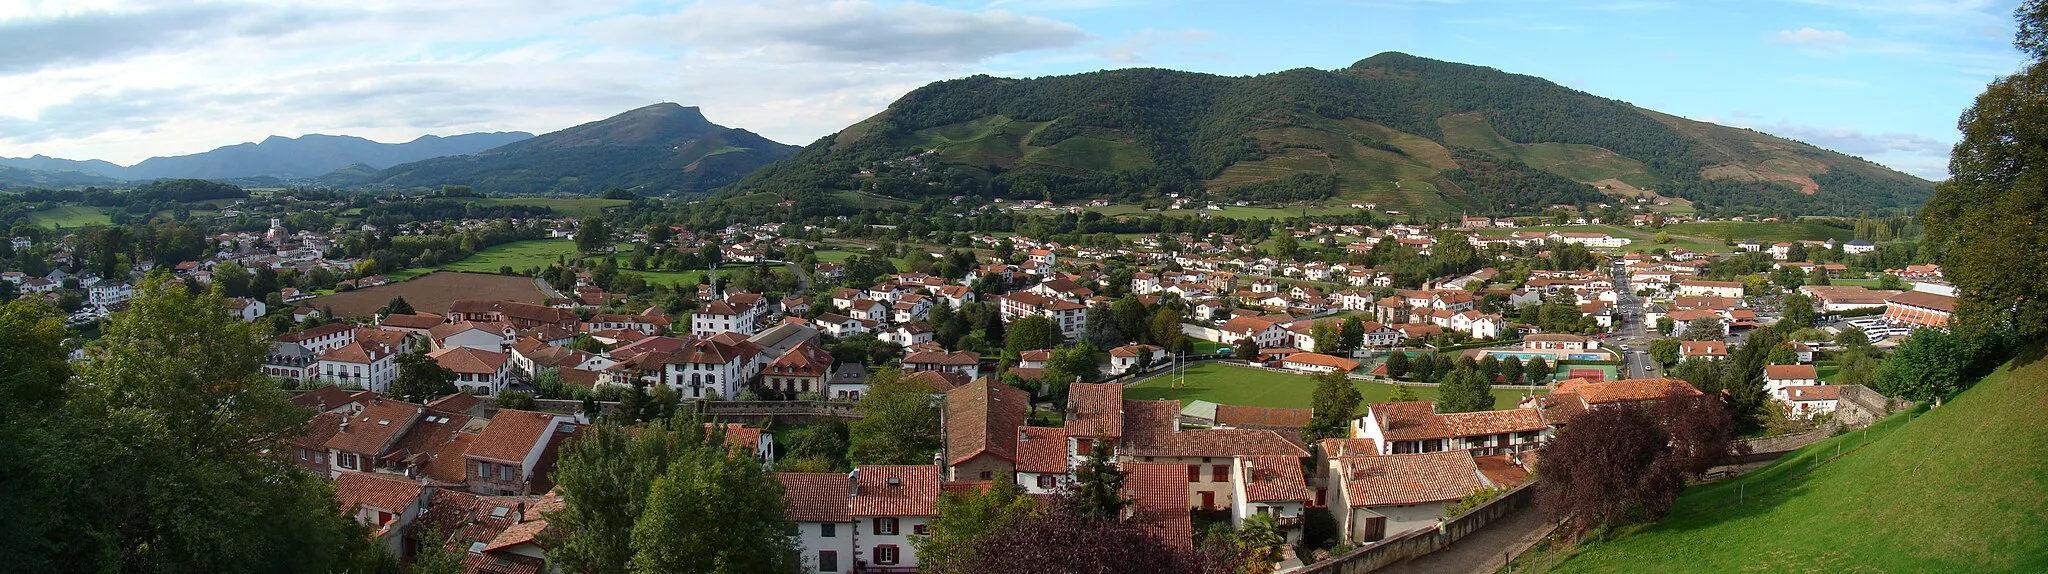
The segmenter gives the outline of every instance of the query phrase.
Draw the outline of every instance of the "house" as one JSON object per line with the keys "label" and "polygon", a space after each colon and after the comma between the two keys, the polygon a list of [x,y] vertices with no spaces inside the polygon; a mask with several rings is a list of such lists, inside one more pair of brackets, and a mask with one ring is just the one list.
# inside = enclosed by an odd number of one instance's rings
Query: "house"
{"label": "house", "polygon": [[707,435],[715,431],[722,431],[722,443],[730,454],[737,456],[746,456],[761,462],[765,468],[772,467],[775,460],[773,434],[768,428],[748,427],[741,423],[725,423],[721,429],[712,423],[705,423],[704,427]]}
{"label": "house", "polygon": [[963,375],[969,379],[980,378],[979,354],[971,351],[919,351],[908,354],[902,361],[903,368],[910,371],[933,371],[955,373]]}
{"label": "house", "polygon": [[354,341],[319,354],[314,370],[314,377],[323,382],[352,388],[383,392],[397,376],[395,357],[400,350],[375,341]]}
{"label": "house", "polygon": [[1294,336],[1286,328],[1284,324],[1260,316],[1238,316],[1232,318],[1217,329],[1218,342],[1227,345],[1234,345],[1237,341],[1250,338],[1261,348],[1274,348],[1287,346]]}
{"label": "house", "polygon": [[761,384],[764,388],[792,397],[813,394],[823,396],[827,391],[827,383],[833,362],[833,356],[814,341],[807,340],[783,353],[762,369]]}
{"label": "house", "polygon": [[1492,473],[1482,472],[1478,458],[1466,451],[1444,451],[1427,453],[1333,457],[1328,464],[1329,508],[1337,521],[1342,540],[1350,544],[1365,544],[1414,530],[1435,527],[1451,506],[1464,497],[1485,488],[1507,488],[1526,481],[1528,473],[1509,456],[1486,457],[1502,468]]}
{"label": "house", "polygon": [[1523,336],[1522,346],[1523,350],[1549,350],[1580,351],[1597,348],[1599,344],[1597,340],[1580,335],[1540,333]]}
{"label": "house", "polygon": [[231,315],[243,322],[253,322],[267,314],[267,304],[263,301],[250,298],[236,297],[227,299],[224,303]]}
{"label": "house", "polygon": [[544,452],[557,435],[574,432],[575,422],[571,417],[546,413],[505,409],[499,411],[473,440],[464,456],[467,473],[466,485],[471,492],[492,495],[520,495],[537,494],[534,482]]}
{"label": "house", "polygon": [[1862,309],[1886,307],[1888,299],[1903,292],[1894,290],[1874,290],[1859,286],[1840,286],[1806,285],[1798,289],[1813,299],[1817,310],[1829,313]]}
{"label": "house", "polygon": [[1538,410],[1531,408],[1444,414],[1435,412],[1435,403],[1423,401],[1381,403],[1369,405],[1364,415],[1351,421],[1351,437],[1372,439],[1382,455],[1437,452],[1457,450],[1470,451],[1474,454],[1497,454],[1522,451],[1539,446],[1549,438],[1548,426]]}
{"label": "house", "polygon": [[440,315],[417,314],[397,314],[385,315],[379,322],[378,327],[382,329],[407,332],[424,336],[429,336],[430,329],[446,323],[445,317]]}
{"label": "house", "polygon": [[1028,492],[1034,494],[1051,494],[1070,484],[1072,479],[1068,465],[1067,444],[1062,427],[1017,427],[1015,473],[1015,481]]}
{"label": "house", "polygon": [[829,397],[835,400],[859,400],[868,390],[867,380],[869,372],[863,364],[855,362],[847,362],[841,364],[833,370],[829,383]]}
{"label": "house", "polygon": [[855,538],[852,558],[859,572],[916,572],[918,563],[911,536],[928,535],[930,522],[936,515],[935,504],[940,492],[940,468],[932,465],[892,466],[876,465],[857,467],[852,474],[852,494],[849,515],[855,522]]}
{"label": "house", "polygon": [[1727,344],[1722,341],[1682,341],[1680,345],[1681,360],[1690,359],[1718,360],[1728,358]]}
{"label": "house", "polygon": [[448,369],[456,374],[455,384],[458,390],[480,396],[497,396],[509,381],[511,364],[509,354],[465,346],[452,346],[427,354],[440,366]]}
{"label": "house", "polygon": [[1702,392],[1683,380],[1666,378],[1625,379],[1609,381],[1596,381],[1583,378],[1571,378],[1552,385],[1552,393],[1525,398],[1519,406],[1524,409],[1535,409],[1551,427],[1562,427],[1579,414],[1591,409],[1622,405],[1640,405],[1651,404],[1670,396],[1702,396]]}
{"label": "house", "polygon": [[[678,391],[683,397],[697,399],[712,397],[728,398],[736,396],[740,389],[750,381],[755,370],[754,360],[760,348],[744,339],[724,340],[715,337],[707,339],[693,339],[660,360],[663,382]],[[735,335],[738,332],[725,332],[720,336]]]}
{"label": "house", "polygon": [[508,324],[483,322],[462,321],[436,325],[428,329],[427,334],[434,348],[443,349],[462,347],[492,351],[505,351],[515,331]]}
{"label": "house", "polygon": [[756,304],[755,299],[759,295],[737,294],[721,300],[708,303],[691,315],[691,333],[702,336],[708,336],[726,332],[735,332],[745,335],[752,335],[758,332],[759,321],[764,314],[762,305]]}
{"label": "house", "polygon": [[1054,298],[1030,292],[1019,292],[997,297],[1002,321],[1007,324],[1025,316],[1037,315],[1050,318],[1068,340],[1079,339],[1083,334],[1087,312],[1087,306],[1067,300]]}
{"label": "house", "polygon": [[[1274,518],[1284,527],[1291,526],[1289,517],[1302,517],[1306,508],[1314,499],[1303,474],[1302,459],[1288,455],[1273,456],[1240,456],[1233,459],[1231,480],[1233,491],[1230,519],[1233,527],[1241,527],[1244,521],[1255,515],[1266,515]],[[1283,528],[1283,534],[1290,543],[1298,542],[1301,529]]]}
{"label": "house", "polygon": [[1868,240],[1858,239],[1854,239],[1842,244],[1843,253],[1853,255],[1870,253],[1876,251],[1876,246]]}
{"label": "house", "polygon": [[1349,359],[1316,353],[1293,353],[1282,359],[1282,367],[1287,369],[1315,373],[1322,373],[1336,371],[1350,372],[1357,369],[1360,365],[1357,361]]}
{"label": "house", "polygon": [[375,541],[396,555],[402,555],[405,549],[404,543],[414,522],[420,518],[435,490],[405,477],[365,473],[351,473],[335,478],[334,489],[336,501],[341,509],[358,523],[368,528]]}
{"label": "house", "polygon": [[1898,294],[1887,299],[1884,319],[1892,325],[1913,328],[1926,328],[1945,329],[1956,308],[1956,297],[1925,291],[1914,290]]}
{"label": "house", "polygon": [[1765,365],[1764,381],[1767,393],[1776,396],[1781,388],[1792,386],[1810,386],[1823,384],[1819,381],[1816,368],[1812,365]]}
{"label": "house", "polygon": [[1714,296],[1734,298],[1741,298],[1744,294],[1742,282],[1732,282],[1697,280],[1686,280],[1679,283],[1679,294],[1683,296]]}
{"label": "house", "polygon": [[1021,390],[1006,384],[993,383],[986,377],[946,392],[943,412],[945,439],[946,481],[979,480],[1008,480],[1010,475],[1017,471],[1019,428],[1025,426],[1029,406],[1029,396]]}
{"label": "house", "polygon": [[1160,363],[1166,361],[1169,356],[1164,348],[1151,345],[1134,344],[1118,347],[1110,350],[1111,373],[1116,374],[1134,372],[1147,366]]}
{"label": "house", "polygon": [[541,305],[511,301],[495,301],[464,299],[452,302],[445,316],[446,322],[476,321],[481,322],[508,323],[521,330],[550,325],[573,329],[580,323],[580,316],[567,310]]}
{"label": "house", "polygon": [[1810,416],[1831,413],[1838,407],[1840,387],[1835,385],[1796,385],[1779,388],[1772,396],[1785,405],[1787,414],[1798,416]]}
{"label": "house", "polygon": [[773,473],[774,478],[783,484],[787,518],[797,526],[800,560],[805,572],[853,572],[857,525],[851,514],[851,504],[853,484],[850,475],[834,473],[784,473]]}

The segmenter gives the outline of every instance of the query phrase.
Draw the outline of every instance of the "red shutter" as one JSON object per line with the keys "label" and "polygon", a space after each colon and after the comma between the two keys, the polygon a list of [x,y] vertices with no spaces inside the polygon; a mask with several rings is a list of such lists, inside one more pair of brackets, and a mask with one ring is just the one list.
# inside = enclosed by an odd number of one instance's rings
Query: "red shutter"
{"label": "red shutter", "polygon": [[1188,465],[1188,482],[1192,483],[1200,481],[1201,469],[1200,465]]}
{"label": "red shutter", "polygon": [[1227,482],[1229,479],[1229,465],[1223,464],[1212,465],[1212,482]]}

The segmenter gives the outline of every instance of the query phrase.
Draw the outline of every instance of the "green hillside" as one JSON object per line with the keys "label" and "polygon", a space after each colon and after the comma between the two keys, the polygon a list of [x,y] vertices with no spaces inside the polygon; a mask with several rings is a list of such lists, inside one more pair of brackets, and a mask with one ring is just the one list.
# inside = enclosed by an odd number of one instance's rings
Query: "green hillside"
{"label": "green hillside", "polygon": [[1255,76],[1231,77],[1158,69],[1131,69],[1029,79],[978,76],[935,83],[907,94],[885,110],[740,181],[733,194],[767,191],[796,194],[855,189],[909,200],[938,194],[1066,200],[1100,197],[1137,200],[1174,193],[1270,203],[1337,205],[1364,202],[1428,212],[1532,213],[1554,204],[1587,204],[1609,195],[1677,197],[1736,212],[1820,214],[1902,211],[1918,207],[1933,191],[1929,182],[1834,152],[1755,132],[1676,118],[1563,87],[1540,78],[1386,52],[1339,70],[1299,69]]}
{"label": "green hillside", "polygon": [[2037,352],[2004,367],[1946,405],[1913,419],[1898,415],[1873,431],[1867,445],[1860,432],[1847,434],[1789,455],[1773,466],[1735,480],[1687,489],[1667,517],[1653,526],[1626,529],[1617,537],[1591,543],[1555,570],[1569,572],[2048,572],[2048,473],[2048,460],[2038,446],[2048,442],[2048,362]]}

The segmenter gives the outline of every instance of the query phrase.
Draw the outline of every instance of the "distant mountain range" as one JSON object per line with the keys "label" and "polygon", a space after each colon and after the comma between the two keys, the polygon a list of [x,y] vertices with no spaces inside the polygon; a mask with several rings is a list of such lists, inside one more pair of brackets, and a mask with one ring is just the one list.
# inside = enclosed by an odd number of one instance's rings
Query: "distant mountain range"
{"label": "distant mountain range", "polygon": [[450,155],[374,170],[358,168],[345,169],[319,179],[319,183],[345,187],[420,188],[454,184],[469,185],[483,191],[514,193],[557,192],[595,194],[611,188],[623,188],[650,195],[701,193],[729,184],[770,163],[787,157],[800,148],[775,142],[743,129],[729,128],[709,122],[698,108],[664,102],[628,111],[609,118],[572,127],[470,155]]}
{"label": "distant mountain range", "polygon": [[521,132],[495,132],[446,136],[425,135],[406,143],[386,144],[358,137],[315,134],[294,138],[273,136],[261,142],[231,145],[196,154],[150,158],[134,165],[125,167],[102,160],[69,160],[38,155],[28,158],[0,158],[0,166],[47,172],[73,172],[120,180],[151,180],[163,178],[224,179],[269,177],[289,180],[318,177],[352,165],[365,165],[378,169],[434,157],[469,154],[532,138],[532,134]]}
{"label": "distant mountain range", "polygon": [[1361,202],[1427,213],[1534,213],[1550,205],[1605,202],[1609,196],[1656,196],[1758,213],[1848,214],[1916,209],[1933,193],[1931,182],[1857,158],[1755,131],[1693,121],[1574,90],[1537,77],[1389,52],[1338,70],[1297,69],[1246,78],[1159,69],[1130,69],[1031,79],[978,76],[929,84],[904,96],[885,110],[748,177],[729,192],[734,196],[763,193],[797,196],[840,189],[911,199],[934,194],[1063,199],[1155,197],[1170,192],[1206,192],[1213,200],[1314,201],[1339,205]]}

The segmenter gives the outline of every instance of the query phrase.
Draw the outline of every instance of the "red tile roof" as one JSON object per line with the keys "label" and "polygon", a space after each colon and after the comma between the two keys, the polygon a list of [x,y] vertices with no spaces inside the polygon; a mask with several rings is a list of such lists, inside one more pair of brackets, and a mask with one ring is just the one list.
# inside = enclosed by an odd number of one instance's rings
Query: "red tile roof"
{"label": "red tile roof", "polygon": [[784,499],[789,519],[795,522],[831,522],[838,523],[851,522],[850,508],[851,500],[851,480],[846,474],[830,473],[794,473],[785,472],[772,474],[784,487]]}
{"label": "red tile roof", "polygon": [[1690,396],[1703,394],[1684,380],[1660,378],[1626,379],[1610,381],[1595,382],[1575,377],[1559,383],[1554,390],[1554,394],[1578,394],[1590,405],[1598,405],[1616,402],[1658,400],[1673,392]]}
{"label": "red tile roof", "polygon": [[1686,357],[1699,356],[1728,356],[1726,342],[1718,341],[1686,341],[1681,343],[1681,355]]}
{"label": "red tile roof", "polygon": [[1461,449],[1443,452],[1347,458],[1337,462],[1342,466],[1341,476],[1348,503],[1351,507],[1361,507],[1426,503],[1459,499],[1481,488],[1477,466],[1471,454]]}
{"label": "red tile roof", "polygon": [[1492,488],[1512,488],[1527,482],[1530,476],[1529,468],[1518,464],[1507,454],[1474,457],[1474,463],[1481,475],[1485,478]]}
{"label": "red tile roof", "polygon": [[920,371],[905,374],[903,380],[907,384],[926,389],[934,393],[944,393],[970,382],[967,376],[962,373],[935,371]]}
{"label": "red tile roof", "polygon": [[1132,455],[1174,457],[1217,457],[1266,455],[1302,458],[1310,456],[1302,447],[1271,430],[1249,429],[1178,429],[1175,423],[1179,416],[1177,401],[1125,400],[1124,405],[1124,437]]}
{"label": "red tile roof", "polygon": [[1314,409],[1303,409],[1230,405],[1218,405],[1215,415],[1217,425],[1237,427],[1270,427],[1299,428],[1307,424],[1312,416]]}
{"label": "red tile roof", "polygon": [[934,506],[940,490],[940,467],[929,465],[910,465],[900,466],[876,465],[857,467],[858,478],[850,512],[851,516],[935,516]]}
{"label": "red tile roof", "polygon": [[1242,469],[1246,476],[1245,487],[1247,502],[1309,501],[1312,494],[1307,487],[1303,475],[1300,458],[1289,456],[1251,456],[1242,459]]}
{"label": "red tile roof", "polygon": [[1415,440],[1472,436],[1539,430],[1546,427],[1540,414],[1533,409],[1517,409],[1446,414],[1436,414],[1433,403],[1421,401],[1373,404],[1369,408],[1387,440]]}
{"label": "red tile roof", "polygon": [[987,454],[1013,463],[1017,461],[1017,429],[1026,423],[1030,397],[1021,390],[983,378],[972,383],[948,391],[945,404],[946,434],[946,451],[949,457],[948,464],[957,465],[975,457]]}
{"label": "red tile roof", "polygon": [[1811,365],[1766,365],[1765,370],[1765,378],[1773,380],[1818,380],[1817,369]]}
{"label": "red tile roof", "polygon": [[1377,456],[1381,453],[1375,440],[1368,438],[1339,438],[1337,439],[1325,439],[1319,442],[1323,447],[1325,458],[1339,458],[1355,456]]}
{"label": "red tile roof", "polygon": [[393,328],[427,330],[445,323],[444,316],[427,314],[395,314],[387,316],[380,322],[381,326]]}
{"label": "red tile roof", "polygon": [[428,354],[441,366],[459,374],[472,374],[495,375],[507,362],[509,355],[503,353],[466,347],[449,347]]}
{"label": "red tile roof", "polygon": [[330,410],[338,408],[353,401],[351,397],[353,391],[343,390],[337,385],[330,385],[302,393],[292,397],[291,402],[300,406],[307,407],[320,408],[324,405],[324,410]]}
{"label": "red tile roof", "polygon": [[523,463],[527,455],[544,439],[551,422],[557,415],[546,413],[512,410],[500,410],[491,420],[471,446],[466,455],[506,463]]}
{"label": "red tile roof", "polygon": [[335,498],[344,511],[361,505],[395,513],[401,513],[421,496],[423,486],[416,481],[393,475],[364,472],[345,472],[334,480]]}
{"label": "red tile roof", "polygon": [[1956,298],[1924,291],[1907,291],[1888,298],[1886,302],[1929,309],[1944,312],[1953,313],[1956,305]]}
{"label": "red tile roof", "polygon": [[1113,383],[1092,384],[1088,383],[1076,383],[1069,386],[1068,395],[1068,415],[1064,424],[1066,436],[1101,437],[1113,438],[1123,436],[1122,385]]}
{"label": "red tile roof", "polygon": [[1840,387],[1833,385],[1801,385],[1797,386],[1788,386],[1781,389],[1786,395],[1787,399],[1793,401],[1807,401],[1838,400]]}
{"label": "red tile roof", "polygon": [[382,454],[401,437],[420,415],[424,406],[390,399],[381,399],[370,402],[363,411],[346,419],[344,425],[327,442],[327,447],[348,452],[368,454],[374,456]]}
{"label": "red tile roof", "polygon": [[1120,466],[1127,474],[1125,490],[1131,501],[1132,519],[1142,524],[1165,543],[1180,548],[1189,548],[1193,546],[1185,466],[1174,463],[1157,463],[1129,462]]}
{"label": "red tile roof", "polygon": [[1060,474],[1066,472],[1067,454],[1067,441],[1062,429],[1049,427],[1019,427],[1016,445],[1016,471],[1021,472],[1048,474]]}

